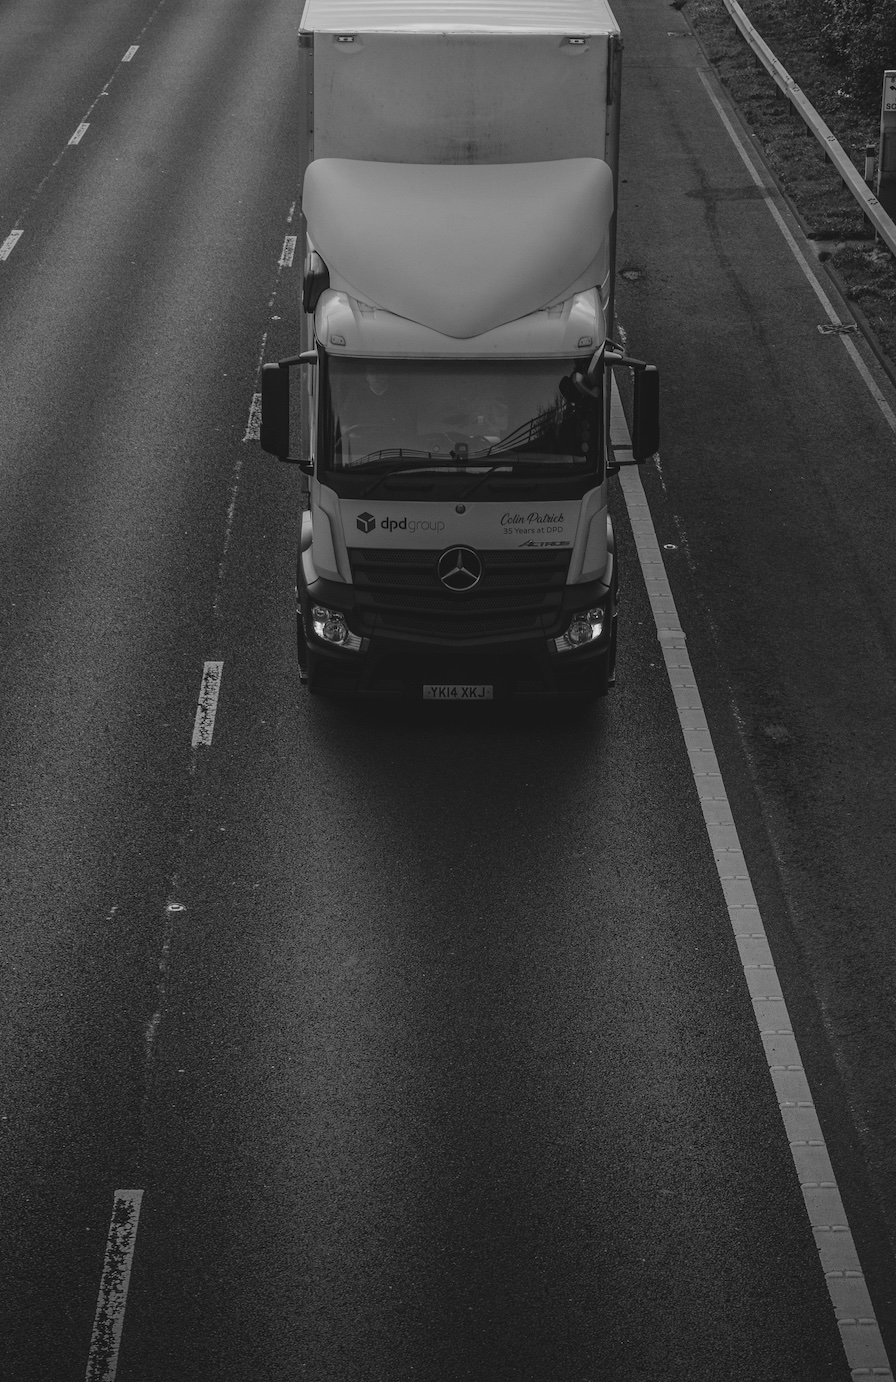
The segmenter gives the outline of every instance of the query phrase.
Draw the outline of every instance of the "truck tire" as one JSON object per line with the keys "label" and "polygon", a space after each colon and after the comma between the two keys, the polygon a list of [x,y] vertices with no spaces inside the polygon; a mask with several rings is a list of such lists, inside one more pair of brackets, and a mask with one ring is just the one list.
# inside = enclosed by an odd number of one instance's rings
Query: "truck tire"
{"label": "truck tire", "polygon": [[615,614],[612,620],[608,659],[605,670],[599,673],[590,687],[576,695],[574,702],[579,708],[584,709],[605,698],[615,685],[616,677],[616,657],[617,617]]}
{"label": "truck tire", "polygon": [[321,689],[313,652],[309,657],[306,672],[306,679],[305,684],[308,694],[315,697],[320,697],[325,694]]}
{"label": "truck tire", "polygon": [[296,627],[297,663],[300,683],[304,686],[308,686],[309,679],[308,674],[308,647],[301,616],[297,613]]}

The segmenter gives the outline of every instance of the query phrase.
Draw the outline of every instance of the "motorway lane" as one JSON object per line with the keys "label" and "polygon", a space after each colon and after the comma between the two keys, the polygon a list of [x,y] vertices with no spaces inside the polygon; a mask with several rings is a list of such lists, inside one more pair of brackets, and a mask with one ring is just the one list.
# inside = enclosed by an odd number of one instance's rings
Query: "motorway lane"
{"label": "motorway lane", "polygon": [[763,1060],[644,594],[625,531],[627,649],[617,696],[591,718],[558,721],[543,711],[454,715],[445,706],[386,711],[315,703],[298,696],[288,630],[259,621],[251,592],[274,586],[278,573],[254,534],[264,515],[245,508],[235,539],[243,607],[233,609],[233,642],[197,813],[154,1081],[146,1192],[122,1355],[123,1377],[241,1378],[259,1373],[320,1378],[583,1379],[816,1379],[848,1376]]}
{"label": "motorway lane", "polygon": [[[309,705],[296,686],[289,604],[297,477],[240,446],[265,310],[291,195],[288,124],[294,98],[291,7],[270,6],[259,38],[247,7],[232,4],[211,28],[205,5],[168,6],[158,52],[110,123],[108,152],[84,142],[4,269],[4,407],[2,579],[9,609],[0,694],[9,742],[1,797],[16,829],[6,833],[4,916],[14,918],[3,1085],[15,1093],[3,1157],[7,1192],[16,1209],[1,1271],[20,1285],[6,1361],[14,1376],[82,1374],[113,1187],[138,1184],[146,1189],[119,1376],[451,1376],[628,1377],[845,1377],[845,1367],[761,1057],[623,516],[618,519],[629,575],[621,688],[592,721],[552,725],[549,717],[382,716]],[[189,777],[189,737],[202,660],[224,657],[224,682],[213,748]],[[230,484],[243,463],[218,619],[212,617]],[[180,901],[163,995],[157,980],[166,900]],[[269,357],[292,348],[283,323],[271,328]],[[149,1051],[145,1028],[164,1002]]]}
{"label": "motorway lane", "polygon": [[[116,71],[126,50],[142,36],[167,0],[95,0],[73,6],[65,0],[5,0],[0,7],[0,215],[0,243],[32,195],[107,82],[122,75]],[[102,118],[99,110],[90,120]]]}
{"label": "motorway lane", "polygon": [[[669,571],[775,955],[790,999],[799,1004],[801,1045],[874,1294],[891,1355],[896,1351],[896,1180],[892,1174],[896,1129],[894,986],[896,944],[890,920],[896,887],[894,741],[896,730],[896,603],[891,542],[896,512],[896,440],[839,341],[816,330],[827,319],[709,100],[700,72],[709,70],[681,15],[654,0],[619,0],[616,11],[627,40],[622,162],[618,312],[641,353],[659,363],[664,383],[662,471],[648,466],[644,478],[662,542],[670,545]],[[866,347],[862,353],[893,407],[893,391]]]}
{"label": "motorway lane", "polygon": [[[13,1377],[83,1375],[112,1191],[130,1174],[141,1142],[149,1027],[158,1003],[158,965],[168,897],[176,876],[188,819],[190,735],[203,662],[221,635],[214,608],[233,481],[245,456],[242,440],[289,210],[298,190],[290,132],[297,98],[293,53],[294,5],[229,3],[209,14],[206,4],[168,5],[82,143],[69,151],[24,223],[24,236],[1,267],[0,585],[3,613],[0,697],[5,750],[0,765],[0,883],[4,929],[2,1084],[3,1174],[8,1213],[0,1253],[1,1279],[16,1284],[14,1323],[4,1338],[4,1363]],[[36,154],[28,172],[35,187],[47,169]]]}

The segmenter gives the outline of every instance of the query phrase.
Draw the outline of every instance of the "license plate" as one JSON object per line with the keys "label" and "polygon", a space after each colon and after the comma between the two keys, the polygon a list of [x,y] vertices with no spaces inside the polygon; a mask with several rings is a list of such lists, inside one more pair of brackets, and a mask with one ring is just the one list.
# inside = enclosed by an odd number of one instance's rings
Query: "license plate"
{"label": "license plate", "polygon": [[423,698],[439,700],[484,700],[493,698],[493,689],[492,685],[457,684],[435,685],[423,684]]}

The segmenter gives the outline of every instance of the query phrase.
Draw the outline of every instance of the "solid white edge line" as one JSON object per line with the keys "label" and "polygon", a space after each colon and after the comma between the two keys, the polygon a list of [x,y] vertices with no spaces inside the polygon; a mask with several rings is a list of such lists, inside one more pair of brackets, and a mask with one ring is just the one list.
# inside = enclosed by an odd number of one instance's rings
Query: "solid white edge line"
{"label": "solid white edge line", "polygon": [[9,234],[0,246],[0,262],[7,259],[23,233],[23,229],[16,229]]}
{"label": "solid white edge line", "polygon": [[[763,191],[765,204],[773,218],[804,275],[818,298],[830,322],[834,325],[842,324],[833,304],[821,285],[772,198],[770,190],[765,184],[732,122],[702,69],[696,68],[698,75],[722,123],[755,184]],[[872,377],[854,344],[848,337],[841,335],[840,339],[890,428],[896,433],[896,415]]]}
{"label": "solid white edge line", "polygon": [[137,1189],[120,1189],[115,1192],[85,1377],[85,1382],[114,1382],[116,1372],[143,1190]]}
{"label": "solid white edge line", "polygon": [[223,666],[223,661],[205,661],[193,730],[192,745],[194,749],[200,746],[211,747],[213,731]]}
{"label": "solid white edge line", "polygon": [[[738,945],[742,966],[791,1153],[853,1379],[875,1378],[892,1380],[892,1373],[861,1268],[781,989],[713,745],[642,483],[636,465],[623,465],[619,476],[691,767],[730,920]],[[630,448],[631,439],[615,379],[611,396],[611,443]]]}

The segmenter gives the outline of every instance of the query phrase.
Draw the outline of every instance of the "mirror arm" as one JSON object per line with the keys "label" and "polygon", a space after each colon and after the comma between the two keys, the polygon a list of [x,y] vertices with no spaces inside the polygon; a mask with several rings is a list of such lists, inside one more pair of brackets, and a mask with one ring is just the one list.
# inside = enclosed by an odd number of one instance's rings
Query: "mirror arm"
{"label": "mirror arm", "polygon": [[632,368],[634,370],[645,370],[648,366],[646,362],[626,356],[621,349],[604,350],[603,360],[608,365],[614,366],[618,365]]}
{"label": "mirror arm", "polygon": [[318,353],[316,349],[312,349],[295,356],[287,357],[276,362],[279,368],[289,368],[298,364],[316,364],[318,359]]}
{"label": "mirror arm", "polygon": [[574,372],[571,377],[573,384],[580,394],[595,400],[599,400],[600,396],[593,374],[583,374],[579,372]]}

